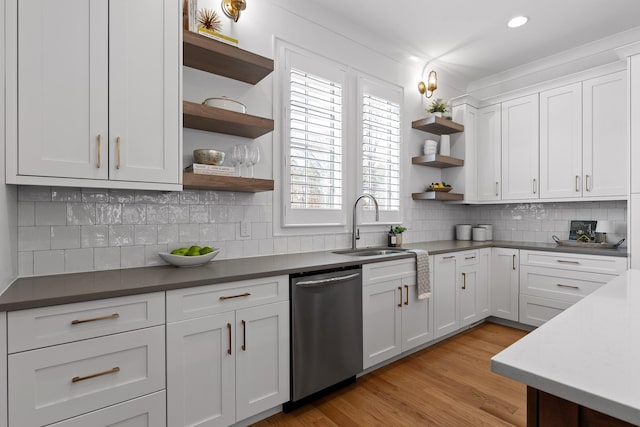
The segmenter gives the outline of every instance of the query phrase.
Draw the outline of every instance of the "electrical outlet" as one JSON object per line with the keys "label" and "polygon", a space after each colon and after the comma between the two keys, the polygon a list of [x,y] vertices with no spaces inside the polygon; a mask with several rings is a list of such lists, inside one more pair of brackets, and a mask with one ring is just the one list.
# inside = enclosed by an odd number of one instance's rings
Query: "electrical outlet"
{"label": "electrical outlet", "polygon": [[240,236],[243,237],[250,237],[250,224],[248,221],[244,221],[244,220],[240,222]]}

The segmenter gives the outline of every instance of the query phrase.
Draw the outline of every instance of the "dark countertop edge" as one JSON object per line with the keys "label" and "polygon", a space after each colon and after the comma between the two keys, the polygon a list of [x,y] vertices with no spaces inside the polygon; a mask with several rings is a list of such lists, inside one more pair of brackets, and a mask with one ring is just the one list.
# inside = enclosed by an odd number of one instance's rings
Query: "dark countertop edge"
{"label": "dark countertop edge", "polygon": [[[413,253],[390,256],[358,257],[335,254],[331,251],[321,251],[215,261],[204,267],[182,269],[169,266],[140,267],[136,268],[20,278],[13,282],[0,297],[0,312],[35,308],[178,289],[274,276],[332,269],[412,257]],[[404,244],[403,249],[425,249],[432,255],[492,247],[527,250],[531,250],[626,257],[626,249],[599,249],[567,247],[544,243],[529,243],[506,241],[490,241],[480,242],[451,240]],[[257,268],[247,268],[245,264],[257,263]],[[183,276],[178,279],[171,276]]]}

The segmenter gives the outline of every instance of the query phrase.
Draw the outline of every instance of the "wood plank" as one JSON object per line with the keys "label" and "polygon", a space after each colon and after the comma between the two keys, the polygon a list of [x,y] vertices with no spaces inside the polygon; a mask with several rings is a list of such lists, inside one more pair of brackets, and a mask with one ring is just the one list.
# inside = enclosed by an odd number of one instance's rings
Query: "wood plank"
{"label": "wood plank", "polygon": [[412,128],[436,135],[448,135],[465,131],[463,125],[444,118],[432,116],[427,118],[416,120],[412,122]]}
{"label": "wood plank", "polygon": [[183,189],[211,190],[226,191],[249,192],[255,193],[257,192],[272,191],[274,188],[274,180],[252,178],[236,177],[196,174],[189,172],[183,172]]}
{"label": "wood plank", "polygon": [[264,57],[190,31],[183,31],[183,64],[186,66],[252,84],[256,84],[274,70],[274,60]]}
{"label": "wood plank", "polygon": [[187,101],[183,101],[183,127],[221,133],[255,139],[274,130],[274,120],[218,108]]}
{"label": "wood plank", "polygon": [[416,193],[412,193],[413,200],[426,200],[449,201],[461,201],[465,199],[463,194],[448,192],[450,193],[443,192],[427,191],[429,192]]}
{"label": "wood plank", "polygon": [[288,414],[278,414],[256,424],[257,427],[312,425],[319,426],[467,426],[526,426],[526,386],[490,371],[490,358],[495,354],[525,335],[524,331],[490,323],[484,323],[468,331],[450,338],[361,377],[353,384]]}
{"label": "wood plank", "polygon": [[444,168],[457,167],[464,166],[464,160],[448,156],[444,156],[436,154],[422,156],[412,157],[412,164],[420,165],[439,168]]}

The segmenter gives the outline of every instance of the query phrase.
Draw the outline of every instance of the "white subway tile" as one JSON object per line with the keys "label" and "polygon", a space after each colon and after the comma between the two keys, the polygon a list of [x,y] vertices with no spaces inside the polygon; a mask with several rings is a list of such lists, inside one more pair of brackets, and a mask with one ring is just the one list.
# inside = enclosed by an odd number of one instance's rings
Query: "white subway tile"
{"label": "white subway tile", "polygon": [[625,213],[622,209],[618,208],[612,208],[607,211],[608,220],[617,221],[624,221],[626,220]]}
{"label": "white subway tile", "polygon": [[26,277],[33,276],[34,272],[34,252],[30,251],[26,251],[24,252],[18,252],[18,275],[21,277]]}
{"label": "white subway tile", "polygon": [[277,237],[273,239],[274,247],[274,254],[283,254],[287,253],[287,238],[285,237]]}
{"label": "white subway tile", "polygon": [[66,203],[42,202],[35,202],[35,222],[37,226],[50,225],[67,225],[67,210]]}
{"label": "white subway tile", "polygon": [[173,205],[168,205],[168,224],[185,224],[189,223],[189,205],[175,205],[171,204]]}
{"label": "white subway tile", "polygon": [[138,267],[145,265],[145,246],[128,246],[126,247],[121,247],[120,250],[121,258],[120,260],[121,268]]}
{"label": "white subway tile", "polygon": [[218,192],[214,191],[201,191],[200,194],[199,202],[202,204],[207,204],[209,205],[214,204],[218,204],[220,199]]}
{"label": "white subway tile", "polygon": [[228,206],[228,221],[231,222],[239,222],[243,220],[244,216],[244,208],[241,206]]}
{"label": "white subway tile", "polygon": [[199,240],[204,242],[205,241],[214,241],[218,239],[217,226],[216,224],[200,224],[200,233]]}
{"label": "white subway tile", "polygon": [[109,225],[109,246],[130,246],[134,245],[135,239],[135,230],[133,225]]}
{"label": "white subway tile", "polygon": [[81,188],[81,201],[85,203],[109,203],[109,189]]}
{"label": "white subway tile", "polygon": [[96,206],[96,224],[122,224],[122,204],[115,204],[111,203],[107,204],[97,203]]}
{"label": "white subway tile", "polygon": [[35,226],[35,202],[18,202],[18,226]]}
{"label": "white subway tile", "polygon": [[158,225],[158,244],[171,244],[179,242],[179,225],[175,224],[168,225]]}
{"label": "white subway tile", "polygon": [[147,224],[167,224],[169,221],[169,208],[167,205],[159,204],[147,204],[146,207]]}
{"label": "white subway tile", "polygon": [[249,221],[254,222],[262,221],[262,208],[259,206],[245,206],[244,209],[244,213],[243,217],[245,221]]}
{"label": "white subway tile", "polygon": [[146,204],[122,204],[122,224],[132,224],[137,225],[146,223]]}
{"label": "white subway tile", "polygon": [[109,225],[87,225],[85,226],[81,226],[80,239],[80,243],[82,248],[91,247],[96,248],[101,247],[105,247],[109,246]]}
{"label": "white subway tile", "polygon": [[273,239],[266,239],[262,240],[258,241],[259,250],[259,254],[262,255],[273,255],[274,253],[274,244]]}
{"label": "white subway tile", "polygon": [[157,245],[158,233],[158,225],[135,225],[135,245]]}
{"label": "white subway tile", "polygon": [[231,205],[235,204],[236,197],[236,193],[234,192],[220,192],[218,193],[219,199],[219,204],[226,205]]}
{"label": "white subway tile", "polygon": [[312,250],[313,246],[313,240],[311,236],[302,236],[298,239],[300,239],[300,251],[305,252],[309,252]]}
{"label": "white subway tile", "polygon": [[64,251],[65,255],[65,272],[73,272],[90,271],[94,270],[94,256],[92,248],[86,248],[84,249],[68,249]]}
{"label": "white subway tile", "polygon": [[51,249],[75,249],[80,248],[80,226],[51,226]]}
{"label": "white subway tile", "polygon": [[243,242],[243,256],[245,257],[256,256],[260,255],[259,244],[255,241],[251,240],[247,240]]}
{"label": "white subway tile", "polygon": [[51,201],[51,187],[41,186],[18,186],[18,201]]}
{"label": "white subway tile", "polygon": [[188,190],[180,193],[180,204],[188,204],[186,205],[195,204],[199,204],[200,202],[200,196],[198,191],[188,191]]}
{"label": "white subway tile", "polygon": [[226,259],[240,258],[244,256],[243,250],[244,248],[244,242],[240,241],[227,241],[226,244]]}
{"label": "white subway tile", "polygon": [[297,253],[301,252],[301,241],[299,236],[290,236],[292,237],[287,237],[287,253]]}
{"label": "white subway tile", "polygon": [[[218,228],[218,240],[229,241],[236,239],[236,229],[239,228],[237,223],[228,223],[224,224],[220,224]],[[239,234],[239,229],[238,232]]]}
{"label": "white subway tile", "polygon": [[105,270],[116,269],[120,268],[121,251],[119,247],[102,247],[94,249],[94,268],[97,270]]}
{"label": "white subway tile", "polygon": [[209,216],[210,222],[215,223],[223,223],[228,222],[228,208],[225,206],[220,206],[214,205],[216,206],[209,206]]}
{"label": "white subway tile", "polygon": [[260,222],[253,222],[251,225],[251,239],[256,240],[260,240],[268,238],[268,228],[269,224]]}
{"label": "white subway tile", "polygon": [[96,223],[96,204],[92,203],[67,203],[67,225],[92,225]]}
{"label": "white subway tile", "polygon": [[135,193],[133,190],[129,190],[111,189],[109,192],[109,203],[113,204],[130,203],[135,203]]}
{"label": "white subway tile", "polygon": [[64,250],[57,250],[53,251],[34,251],[34,275],[43,275],[64,273],[65,263]]}
{"label": "white subway tile", "polygon": [[55,202],[82,202],[82,197],[81,190],[78,188],[56,187],[51,188],[51,200]]}
{"label": "white subway tile", "polygon": [[49,250],[51,242],[51,230],[50,226],[37,226],[33,227],[18,227],[18,251],[43,250]]}
{"label": "white subway tile", "polygon": [[199,232],[200,228],[199,229],[199,224],[179,224],[179,238],[180,242],[198,242],[200,234]]}
{"label": "white subway tile", "polygon": [[321,251],[325,249],[325,237],[321,235],[315,235],[317,236],[313,236],[312,249],[312,250],[317,251]]}
{"label": "white subway tile", "polygon": [[204,224],[209,222],[209,207],[205,205],[189,205],[189,222],[193,224]]}
{"label": "white subway tile", "polygon": [[160,252],[167,252],[167,245],[149,245],[144,247],[145,253],[145,265],[149,266],[156,265],[162,265],[166,264],[164,260],[157,254]]}

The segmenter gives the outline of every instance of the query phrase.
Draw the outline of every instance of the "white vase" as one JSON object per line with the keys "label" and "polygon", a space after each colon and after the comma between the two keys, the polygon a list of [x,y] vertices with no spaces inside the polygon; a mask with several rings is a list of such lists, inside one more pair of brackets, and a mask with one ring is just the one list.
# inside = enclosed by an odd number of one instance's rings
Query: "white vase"
{"label": "white vase", "polygon": [[442,114],[444,113],[440,112],[433,112],[433,114],[432,112],[433,116],[438,117],[442,117]]}
{"label": "white vase", "polygon": [[450,156],[450,136],[448,135],[441,135],[440,143],[440,147],[439,154],[443,156]]}

